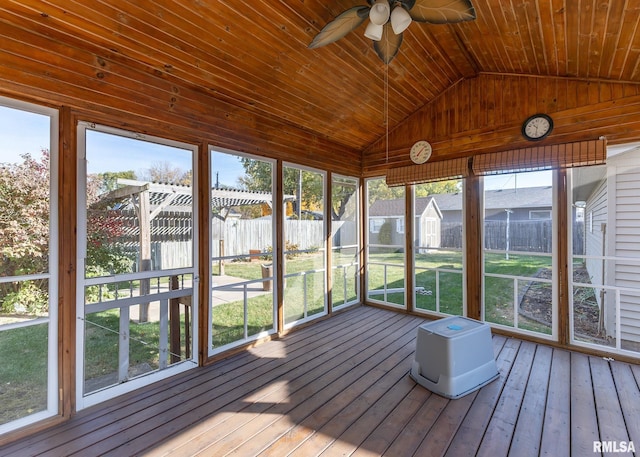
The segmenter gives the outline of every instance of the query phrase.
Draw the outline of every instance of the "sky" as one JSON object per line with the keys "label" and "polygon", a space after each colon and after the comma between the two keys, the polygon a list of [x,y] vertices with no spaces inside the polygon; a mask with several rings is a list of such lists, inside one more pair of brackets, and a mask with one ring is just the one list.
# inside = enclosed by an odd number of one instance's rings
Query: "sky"
{"label": "sky", "polygon": [[152,165],[167,163],[173,168],[177,168],[186,172],[192,169],[192,151],[184,149],[155,143],[148,141],[120,136],[113,134],[96,131],[87,130],[87,173],[111,172],[133,170],[139,176],[144,174]]}
{"label": "sky", "polygon": [[15,162],[21,161],[20,154],[29,153],[36,158],[40,156],[40,151],[44,148],[49,149],[50,142],[49,133],[49,117],[44,115],[36,114],[14,109],[7,108],[0,106],[0,163]]}
{"label": "sky", "polygon": [[546,171],[520,173],[516,174],[492,175],[484,177],[484,184],[485,190],[511,189],[518,188],[548,186],[552,185],[552,170],[545,170]]}
{"label": "sky", "polygon": [[[87,145],[88,173],[125,171],[132,170],[140,176],[154,164],[167,162],[174,168],[179,168],[186,171],[192,168],[191,151],[183,149],[97,131],[87,131]],[[17,109],[0,106],[0,163],[14,163],[23,161],[19,156],[29,152],[34,158],[38,158],[42,149],[50,149],[49,116],[33,113]],[[214,160],[220,183],[229,186],[236,186],[238,178],[245,172],[237,156],[214,152]],[[215,183],[215,173],[211,181]]]}
{"label": "sky", "polygon": [[[191,169],[191,152],[183,149],[90,130],[87,135],[88,173],[134,170],[138,176],[155,164],[167,162],[174,168],[179,168],[185,171]],[[0,163],[20,161],[19,155],[27,152],[38,158],[41,148],[49,148],[49,121],[48,116],[0,106]],[[490,176],[485,178],[485,189],[502,189],[531,187],[551,185],[551,171],[525,173]],[[237,155],[215,151],[212,157],[213,171],[211,178],[213,187],[217,179],[222,186],[237,187],[239,177],[245,173]]]}

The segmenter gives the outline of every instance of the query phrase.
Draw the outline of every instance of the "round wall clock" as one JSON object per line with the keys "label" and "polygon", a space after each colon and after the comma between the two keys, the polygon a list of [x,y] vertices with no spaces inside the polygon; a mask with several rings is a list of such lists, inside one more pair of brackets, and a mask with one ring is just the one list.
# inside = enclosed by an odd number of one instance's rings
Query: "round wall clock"
{"label": "round wall clock", "polygon": [[551,117],[545,114],[534,114],[524,121],[522,128],[522,134],[527,140],[536,141],[543,139],[550,134],[553,129],[553,121]]}
{"label": "round wall clock", "polygon": [[427,141],[421,140],[415,143],[411,148],[410,153],[410,157],[413,162],[417,164],[422,164],[426,162],[430,158],[432,151],[432,147]]}

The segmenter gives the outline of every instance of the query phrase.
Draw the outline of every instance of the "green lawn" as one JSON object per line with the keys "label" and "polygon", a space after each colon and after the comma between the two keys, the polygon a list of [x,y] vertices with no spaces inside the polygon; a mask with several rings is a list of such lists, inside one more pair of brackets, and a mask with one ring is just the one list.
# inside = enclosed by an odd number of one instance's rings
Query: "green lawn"
{"label": "green lawn", "polygon": [[[462,253],[452,251],[434,251],[415,255],[416,279],[416,308],[431,311],[437,311],[437,301],[439,297],[439,312],[454,315],[462,315],[463,294]],[[514,279],[487,277],[485,279],[485,319],[491,322],[513,327],[514,299]],[[486,253],[485,258],[485,272],[491,274],[531,277],[542,267],[551,268],[551,256],[511,255],[506,259],[504,254]],[[386,281],[387,289],[404,289],[404,253],[384,253],[369,255],[369,290],[384,290],[385,266],[378,264],[386,263]],[[518,326],[525,329],[549,334],[551,329],[543,325],[521,318]],[[404,305],[404,295],[400,293],[388,293],[387,302],[398,305]],[[382,301],[383,295],[369,293],[369,296]],[[521,281],[517,284],[521,292],[528,281]]]}
{"label": "green lawn", "polygon": [[7,330],[0,332],[0,354],[11,354],[11,357],[3,357],[3,361],[0,365],[0,399],[2,403],[0,410],[0,425],[46,409],[47,405],[47,358],[48,324],[39,324],[33,326]]}
{"label": "green lawn", "polygon": [[[509,278],[485,277],[485,321],[514,327],[514,280]],[[533,277],[542,268],[551,268],[551,256],[510,255],[508,260],[504,254],[486,254],[485,259],[485,272],[496,274],[526,277]],[[551,328],[520,317],[518,327],[528,330],[549,334],[551,333]],[[523,293],[528,281],[520,279],[517,283],[519,297]]]}
{"label": "green lawn", "polygon": [[[21,354],[0,366],[0,397],[5,402],[0,415],[0,424],[46,408],[46,328],[46,324],[0,332],[0,353]],[[436,310],[436,291],[439,292],[440,312],[451,314],[462,314],[462,265],[461,254],[457,252],[433,252],[416,255],[416,285],[422,292],[417,295],[416,305],[419,309]],[[119,319],[116,310],[87,315],[85,379],[96,379],[117,373]],[[311,274],[287,277],[285,293],[285,319],[288,323],[303,316],[305,281],[307,296],[307,316],[324,311],[324,271]],[[487,277],[485,284],[486,321],[513,325],[513,280]],[[159,325],[155,323],[138,324],[131,321],[130,364],[154,369],[158,368]],[[242,300],[214,307],[213,346],[218,347],[244,338],[244,312]],[[405,261],[402,253],[374,255],[370,256],[369,275],[370,289],[384,289],[384,266],[376,263],[388,263],[386,281],[387,289],[404,289]],[[550,257],[511,255],[509,259],[491,254],[486,257],[485,272],[528,277],[534,275],[541,267],[550,267]],[[273,310],[272,293],[248,299],[248,336],[273,328]],[[356,267],[349,267],[346,272],[342,269],[334,269],[334,303],[343,304],[346,277],[347,299],[355,298]],[[321,252],[299,256],[286,261],[287,275],[323,268],[323,258]],[[262,278],[261,262],[232,262],[225,265],[225,274],[249,280]],[[548,328],[522,320],[519,327],[548,333]],[[388,293],[387,300],[402,306],[403,293]],[[182,356],[186,355],[182,338]],[[526,281],[520,281],[518,286],[523,287]],[[437,276],[435,268],[441,269]],[[436,277],[439,282],[436,289]]]}
{"label": "green lawn", "polygon": [[[87,315],[85,319],[85,380],[90,380],[111,375],[117,374],[118,370],[119,332],[119,314],[117,310],[109,310],[103,312]],[[129,320],[129,366],[135,372],[155,370],[159,368],[160,334],[160,326],[158,322],[137,323]],[[181,348],[180,359],[186,358],[184,323],[184,314],[181,314]],[[170,341],[170,330],[168,337]]]}

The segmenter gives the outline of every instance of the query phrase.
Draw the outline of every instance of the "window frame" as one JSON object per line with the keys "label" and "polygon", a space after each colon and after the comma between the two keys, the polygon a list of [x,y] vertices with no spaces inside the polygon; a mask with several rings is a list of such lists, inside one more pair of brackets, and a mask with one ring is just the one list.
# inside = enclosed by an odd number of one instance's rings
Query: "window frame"
{"label": "window frame", "polygon": [[[48,326],[47,331],[47,407],[43,410],[0,425],[0,435],[51,417],[59,415],[59,405],[60,365],[58,341],[59,329],[59,312],[58,308],[59,272],[58,264],[59,254],[59,211],[58,198],[60,190],[59,185],[59,110],[49,107],[6,97],[0,96],[0,104],[4,107],[49,117],[49,193],[51,197],[49,201],[49,252],[48,271],[44,273],[12,276],[12,280],[23,281],[42,279],[47,279],[49,296],[49,311],[47,317],[35,319],[22,323],[9,324],[2,327],[1,331],[37,325],[47,322]],[[8,277],[1,277],[2,282],[8,282]]]}

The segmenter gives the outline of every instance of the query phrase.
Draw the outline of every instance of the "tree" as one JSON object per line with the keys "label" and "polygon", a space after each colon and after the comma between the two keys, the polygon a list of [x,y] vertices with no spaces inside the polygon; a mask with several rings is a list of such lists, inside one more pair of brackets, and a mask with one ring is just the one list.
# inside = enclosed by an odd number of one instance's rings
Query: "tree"
{"label": "tree", "polygon": [[178,167],[174,167],[171,163],[164,161],[162,162],[155,162],[146,170],[142,174],[141,179],[153,182],[180,185],[191,185],[193,180],[192,174],[191,170],[186,171]]}
{"label": "tree", "polygon": [[272,164],[267,162],[242,157],[240,161],[245,170],[245,175],[238,179],[240,187],[244,190],[259,192],[272,192]]}
{"label": "tree", "polygon": [[415,186],[415,191],[416,197],[425,197],[431,195],[444,194],[455,193],[460,192],[461,188],[461,180],[449,180],[445,181],[432,182],[420,184]]}
{"label": "tree", "polygon": [[[33,159],[30,154],[21,155],[23,162],[0,165],[0,241],[0,266],[3,276],[15,276],[46,272],[49,268],[48,263],[49,241],[49,150],[42,150],[40,160]],[[48,291],[46,279],[32,281],[18,281],[0,284],[0,308],[5,312],[18,312],[34,314],[46,313],[48,309]]]}
{"label": "tree", "polygon": [[[3,276],[16,276],[47,272],[51,268],[58,267],[49,265],[50,179],[49,174],[50,156],[48,150],[42,150],[40,159],[36,160],[29,154],[22,155],[22,162],[0,165],[0,251],[0,267]],[[131,261],[123,247],[113,243],[122,233],[123,225],[117,212],[100,210],[96,207],[101,188],[105,186],[105,176],[90,175],[87,184],[87,202],[95,207],[88,211],[87,265],[90,270],[114,272],[130,266]],[[4,312],[12,313],[17,312],[33,314],[42,314],[48,312],[48,282],[44,280],[18,281],[0,284],[0,306]]]}
{"label": "tree", "polygon": [[124,273],[130,271],[133,260],[132,254],[118,241],[124,234],[127,225],[121,215],[121,211],[112,208],[114,201],[106,202],[101,201],[99,189],[103,178],[99,175],[89,175],[87,179],[87,215],[86,266],[88,276],[96,276],[106,274]]}
{"label": "tree", "polygon": [[[388,187],[384,179],[381,178],[368,181],[368,200],[369,206],[378,200],[395,200],[404,198],[404,186],[392,187]],[[453,193],[459,192],[461,187],[461,180],[449,180],[447,181],[439,181],[420,184],[415,186],[415,193],[416,197],[425,197],[431,195]]]}
{"label": "tree", "polygon": [[[290,167],[285,167],[283,181],[284,195],[295,195],[297,200],[301,200],[300,207],[295,209],[315,211],[323,207],[323,182],[319,174],[301,169]],[[271,192],[272,176],[272,165],[266,162],[241,157],[241,162],[245,170],[245,175],[239,178],[239,183],[243,189],[252,191]],[[333,219],[338,220],[342,217],[354,192],[353,184],[348,183],[334,185],[332,189],[331,209]],[[299,188],[302,188],[302,197],[298,198]]]}
{"label": "tree", "polygon": [[6,164],[0,167],[0,235],[0,251],[3,261],[3,274],[9,276],[47,271],[49,232],[49,150],[42,150],[40,161],[33,159],[30,154],[24,154],[22,163]]}
{"label": "tree", "polygon": [[99,186],[98,193],[105,193],[117,189],[117,179],[122,178],[135,180],[136,176],[135,172],[131,170],[126,171],[114,172],[109,172],[99,173],[96,175]]}
{"label": "tree", "polygon": [[344,180],[338,179],[334,179],[332,185],[331,213],[332,220],[341,220],[343,216],[348,210],[354,214],[358,206],[355,201],[355,197],[357,194],[357,183],[351,179]]}
{"label": "tree", "polygon": [[394,200],[403,198],[404,194],[404,186],[394,187],[388,187],[384,179],[380,178],[381,179],[373,179],[368,181],[368,204],[371,205],[378,200]]}

